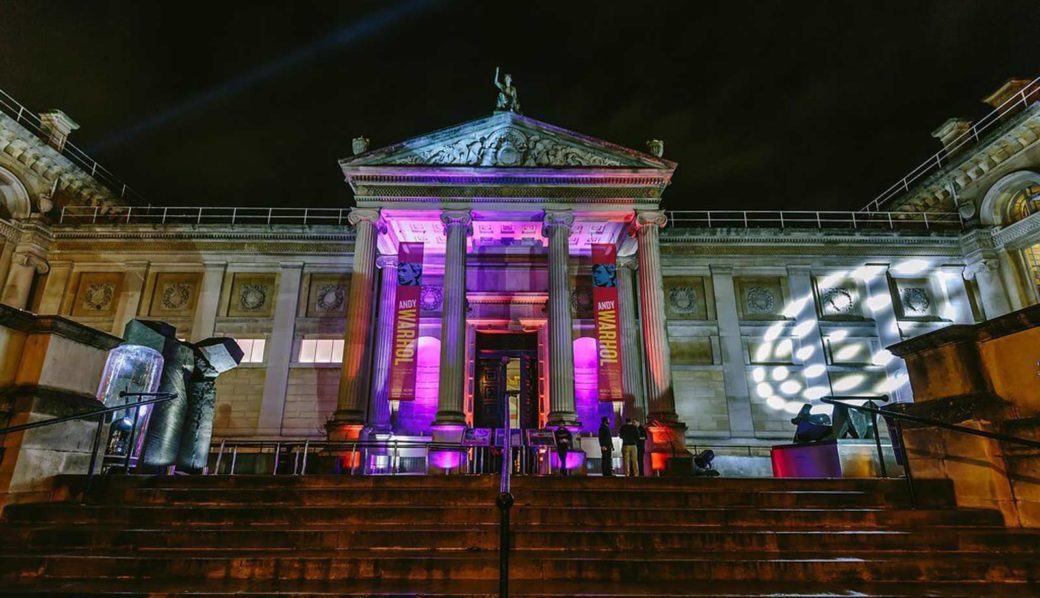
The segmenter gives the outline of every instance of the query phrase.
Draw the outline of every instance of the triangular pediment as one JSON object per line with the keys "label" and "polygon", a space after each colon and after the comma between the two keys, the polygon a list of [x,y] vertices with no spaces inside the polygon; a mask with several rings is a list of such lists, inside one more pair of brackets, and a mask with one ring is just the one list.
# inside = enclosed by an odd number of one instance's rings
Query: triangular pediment
{"label": "triangular pediment", "polygon": [[487,167],[492,168],[601,168],[674,169],[675,164],[652,155],[579,134],[510,112],[504,112],[421,136],[384,148],[370,151],[339,161],[344,168],[366,166]]}

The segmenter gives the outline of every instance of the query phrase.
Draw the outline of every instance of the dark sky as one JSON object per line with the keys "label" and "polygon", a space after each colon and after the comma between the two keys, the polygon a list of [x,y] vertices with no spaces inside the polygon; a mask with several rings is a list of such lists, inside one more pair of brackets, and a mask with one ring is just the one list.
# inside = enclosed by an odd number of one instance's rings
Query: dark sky
{"label": "dark sky", "polygon": [[156,205],[346,206],[351,198],[335,161],[351,154],[351,137],[365,133],[376,147],[490,114],[496,94],[491,82],[496,64],[513,74],[526,115],[640,150],[651,136],[666,140],[666,156],[680,164],[665,204],[672,209],[839,209],[860,207],[939,147],[928,134],[951,115],[980,116],[986,108],[978,101],[1010,77],[1040,75],[1040,2],[999,0],[758,2],[577,2],[297,1],[280,3],[0,0],[0,87],[34,110],[59,106],[82,125],[72,139]]}

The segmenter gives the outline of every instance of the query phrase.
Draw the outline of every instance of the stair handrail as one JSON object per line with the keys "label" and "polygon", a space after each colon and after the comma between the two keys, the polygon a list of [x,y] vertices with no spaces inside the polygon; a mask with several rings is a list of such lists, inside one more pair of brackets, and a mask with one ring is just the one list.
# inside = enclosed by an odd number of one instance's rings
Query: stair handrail
{"label": "stair handrail", "polygon": [[909,498],[913,508],[917,504],[912,472],[903,436],[902,422],[907,421],[936,427],[952,431],[1034,448],[1040,448],[1040,441],[1031,440],[1006,434],[975,429],[935,419],[898,412],[892,409],[895,404],[880,408],[873,406],[849,404],[848,401],[867,401],[872,405],[874,400],[887,402],[888,395],[878,397],[852,396],[835,396],[820,398],[821,402],[835,406],[839,405],[871,414],[874,430],[875,440],[878,445],[878,455],[883,467],[884,461],[881,452],[877,415],[891,419],[896,433],[896,441],[892,443],[903,465]]}
{"label": "stair handrail", "polygon": [[85,502],[92,485],[102,431],[105,421],[105,415],[119,411],[134,410],[134,419],[127,445],[127,452],[124,464],[124,473],[129,473],[130,464],[133,452],[134,438],[141,406],[166,402],[178,397],[176,393],[160,393],[128,392],[124,390],[119,393],[119,397],[125,399],[136,396],[137,401],[88,411],[80,413],[0,428],[0,436],[4,436],[10,433],[45,427],[82,419],[88,419],[96,417],[98,422],[92,445],[88,467],[87,478],[82,497]]}
{"label": "stair handrail", "polygon": [[500,558],[499,581],[499,595],[503,598],[508,597],[508,586],[509,574],[508,569],[510,536],[509,527],[509,512],[515,501],[510,489],[510,475],[512,467],[512,454],[510,410],[507,402],[503,414],[503,440],[502,461],[500,469],[500,490],[495,502],[500,512],[499,544]]}

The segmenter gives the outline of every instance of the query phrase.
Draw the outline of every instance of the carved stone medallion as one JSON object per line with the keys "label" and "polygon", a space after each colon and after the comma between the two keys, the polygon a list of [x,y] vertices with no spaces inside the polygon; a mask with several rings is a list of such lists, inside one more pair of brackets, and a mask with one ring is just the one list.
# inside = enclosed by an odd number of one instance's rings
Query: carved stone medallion
{"label": "carved stone medallion", "polygon": [[575,288],[571,293],[571,308],[572,314],[576,317],[590,317],[593,306],[593,298],[591,289],[584,287]]}
{"label": "carved stone medallion", "polygon": [[345,300],[345,290],[343,286],[334,284],[323,284],[318,287],[317,293],[316,306],[319,311],[324,312],[333,312],[341,309]]}
{"label": "carved stone medallion", "polygon": [[111,305],[115,290],[114,285],[107,283],[97,283],[88,285],[84,294],[83,303],[84,307],[92,311],[105,311]]}
{"label": "carved stone medallion", "polygon": [[682,313],[694,313],[697,309],[697,295],[694,288],[686,286],[672,288],[669,292],[668,297],[670,306],[677,312]]}
{"label": "carved stone medallion", "polygon": [[163,308],[169,310],[177,310],[184,309],[188,304],[191,294],[191,285],[184,283],[173,283],[166,286],[163,290],[161,300]]}
{"label": "carved stone medallion", "polygon": [[423,286],[421,291],[420,300],[420,306],[423,311],[436,311],[440,309],[443,301],[443,291],[441,287],[437,286]]}
{"label": "carved stone medallion", "polygon": [[240,309],[244,311],[259,311],[265,306],[267,299],[268,289],[267,285],[259,284],[242,284],[240,288],[239,305]]}
{"label": "carved stone medallion", "polygon": [[931,303],[927,289],[919,287],[908,287],[901,290],[901,300],[904,311],[907,315],[927,315]]}
{"label": "carved stone medallion", "polygon": [[821,296],[821,303],[825,312],[836,314],[848,314],[852,313],[854,306],[854,300],[852,295],[846,288],[837,287],[822,289]]}
{"label": "carved stone medallion", "polygon": [[747,313],[756,315],[765,314],[771,314],[775,312],[776,304],[776,300],[771,289],[760,287],[752,287],[748,289],[745,298],[745,304]]}

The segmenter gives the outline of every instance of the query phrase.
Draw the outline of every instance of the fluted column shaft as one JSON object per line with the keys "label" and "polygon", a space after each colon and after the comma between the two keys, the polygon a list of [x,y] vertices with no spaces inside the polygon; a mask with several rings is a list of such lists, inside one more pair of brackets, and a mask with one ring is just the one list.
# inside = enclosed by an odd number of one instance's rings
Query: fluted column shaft
{"label": "fluted column shaft", "polygon": [[378,432],[385,432],[390,430],[389,378],[390,374],[390,363],[392,354],[398,266],[398,256],[381,256],[376,260],[376,264],[381,270],[381,280],[373,372],[372,406],[369,416],[369,429]]}
{"label": "fluted column shaft", "polygon": [[635,220],[639,269],[640,310],[642,334],[646,361],[646,386],[649,417],[662,422],[677,422],[671,374],[670,354],[664,309],[663,282],[661,268],[659,244],[659,230],[668,222],[662,211],[638,212]]}
{"label": "fluted column shaft", "polygon": [[465,388],[466,294],[466,262],[467,238],[472,232],[472,219],[469,210],[444,211],[440,217],[444,225],[446,239],[441,328],[441,341],[438,402],[438,409],[435,424],[465,424],[464,406]]}
{"label": "fluted column shaft", "polygon": [[374,287],[377,227],[379,223],[379,210],[356,209],[349,212],[348,221],[356,230],[353,266],[347,308],[343,358],[338,392],[337,409],[329,426],[330,437],[342,435],[344,426],[364,424],[364,411],[368,397],[368,370],[372,354],[370,341],[373,321],[372,299]]}
{"label": "fluted column shaft", "polygon": [[632,417],[645,418],[645,397],[642,378],[642,353],[639,332],[637,328],[633,276],[637,264],[633,257],[619,259],[618,267],[619,315],[622,334],[622,364],[624,407],[624,417]]}
{"label": "fluted column shaft", "polygon": [[543,235],[548,238],[548,253],[549,289],[548,306],[550,393],[550,411],[547,423],[552,426],[577,424],[574,389],[574,367],[571,308],[570,304],[571,288],[569,274],[569,239],[575,216],[569,211],[546,211],[543,223]]}

